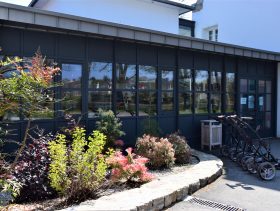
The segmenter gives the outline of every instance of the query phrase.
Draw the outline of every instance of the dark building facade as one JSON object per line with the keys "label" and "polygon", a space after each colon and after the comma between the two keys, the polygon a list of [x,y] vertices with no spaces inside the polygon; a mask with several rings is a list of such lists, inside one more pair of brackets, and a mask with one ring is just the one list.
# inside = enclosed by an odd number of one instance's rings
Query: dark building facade
{"label": "dark building facade", "polygon": [[[121,118],[126,135],[124,139],[127,145],[134,145],[137,136],[141,134],[146,120],[150,118],[157,121],[164,134],[180,130],[187,138],[192,146],[200,146],[200,121],[207,119],[213,115],[236,113],[243,116],[250,116],[255,117],[251,124],[262,126],[262,136],[267,137],[274,137],[276,132],[276,83],[278,55],[273,53],[205,41],[196,39],[149,31],[141,31],[140,29],[121,26],[129,35],[129,30],[135,30],[133,37],[121,35],[121,30],[116,34],[109,30],[102,32],[101,28],[95,33],[82,31],[81,22],[90,20],[78,20],[80,25],[77,29],[49,26],[28,21],[12,20],[11,16],[0,20],[0,35],[1,57],[9,56],[32,57],[39,46],[43,55],[59,64],[63,73],[54,80],[63,82],[64,86],[55,88],[55,97],[64,101],[55,104],[53,108],[54,113],[38,116],[33,124],[37,124],[48,131],[54,131],[65,125],[64,114],[69,113],[77,117],[82,116],[81,123],[90,131],[95,128],[96,114],[98,108],[113,110],[117,116]],[[19,140],[25,128],[25,122],[19,114],[10,114],[7,118],[11,120],[10,127],[18,130]],[[47,15],[59,18],[57,13],[43,13],[34,9],[24,9],[20,7],[11,9],[22,10],[27,13]],[[149,33],[149,40],[145,37],[145,33]],[[153,41],[153,36],[158,36],[157,40]],[[165,40],[159,41],[163,36]],[[106,24],[99,22],[95,24]]]}

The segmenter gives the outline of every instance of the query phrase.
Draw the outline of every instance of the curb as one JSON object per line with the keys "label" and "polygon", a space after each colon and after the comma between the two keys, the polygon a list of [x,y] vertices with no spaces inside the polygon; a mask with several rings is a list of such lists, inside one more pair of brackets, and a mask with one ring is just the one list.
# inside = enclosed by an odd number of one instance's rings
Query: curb
{"label": "curb", "polygon": [[171,175],[156,179],[143,185],[139,188],[132,189],[116,193],[108,196],[104,196],[96,200],[85,201],[79,205],[63,209],[63,211],[77,211],[100,210],[129,210],[133,211],[152,210],[160,210],[169,206],[177,201],[181,201],[188,195],[192,194],[201,188],[215,181],[222,173],[223,162],[215,156],[198,151],[194,151],[194,154],[200,158],[200,163],[183,172],[181,172],[175,175]]}

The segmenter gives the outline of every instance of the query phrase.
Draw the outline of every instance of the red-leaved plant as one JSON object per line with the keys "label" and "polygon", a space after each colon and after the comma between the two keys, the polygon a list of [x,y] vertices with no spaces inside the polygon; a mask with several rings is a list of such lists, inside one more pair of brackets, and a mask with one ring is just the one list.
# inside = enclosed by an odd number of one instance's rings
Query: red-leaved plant
{"label": "red-leaved plant", "polygon": [[132,152],[132,148],[128,148],[127,150],[126,148],[127,156],[123,155],[120,151],[116,151],[112,156],[107,159],[107,162],[112,169],[112,180],[115,182],[134,182],[143,183],[151,181],[154,178],[153,175],[147,172],[148,168],[144,165],[148,162],[148,159],[144,157],[139,156],[133,153]]}

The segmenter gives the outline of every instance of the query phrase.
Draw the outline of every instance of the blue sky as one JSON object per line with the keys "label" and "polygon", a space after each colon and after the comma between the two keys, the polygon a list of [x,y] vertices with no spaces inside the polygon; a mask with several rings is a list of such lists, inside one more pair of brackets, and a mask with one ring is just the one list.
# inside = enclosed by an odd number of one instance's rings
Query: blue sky
{"label": "blue sky", "polygon": [[0,0],[0,2],[5,2],[13,4],[18,4],[19,5],[26,6],[32,1],[30,0]]}

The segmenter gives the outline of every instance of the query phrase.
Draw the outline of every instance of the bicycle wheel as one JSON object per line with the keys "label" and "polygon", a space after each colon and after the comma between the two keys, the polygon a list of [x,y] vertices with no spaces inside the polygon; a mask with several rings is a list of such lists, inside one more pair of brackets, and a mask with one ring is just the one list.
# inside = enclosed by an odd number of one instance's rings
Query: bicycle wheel
{"label": "bicycle wheel", "polygon": [[276,174],[276,170],[274,166],[274,165],[269,162],[264,162],[260,164],[258,168],[258,173],[260,177],[264,180],[269,181],[273,179],[274,178]]}
{"label": "bicycle wheel", "polygon": [[241,161],[241,165],[243,170],[245,171],[249,170],[247,168],[247,162],[246,164],[247,159],[251,158],[253,156],[247,156],[249,155],[245,156],[244,156]]}
{"label": "bicycle wheel", "polygon": [[254,159],[254,157],[251,157],[247,159],[246,163],[247,169],[250,173],[254,174],[257,173],[256,166]]}

